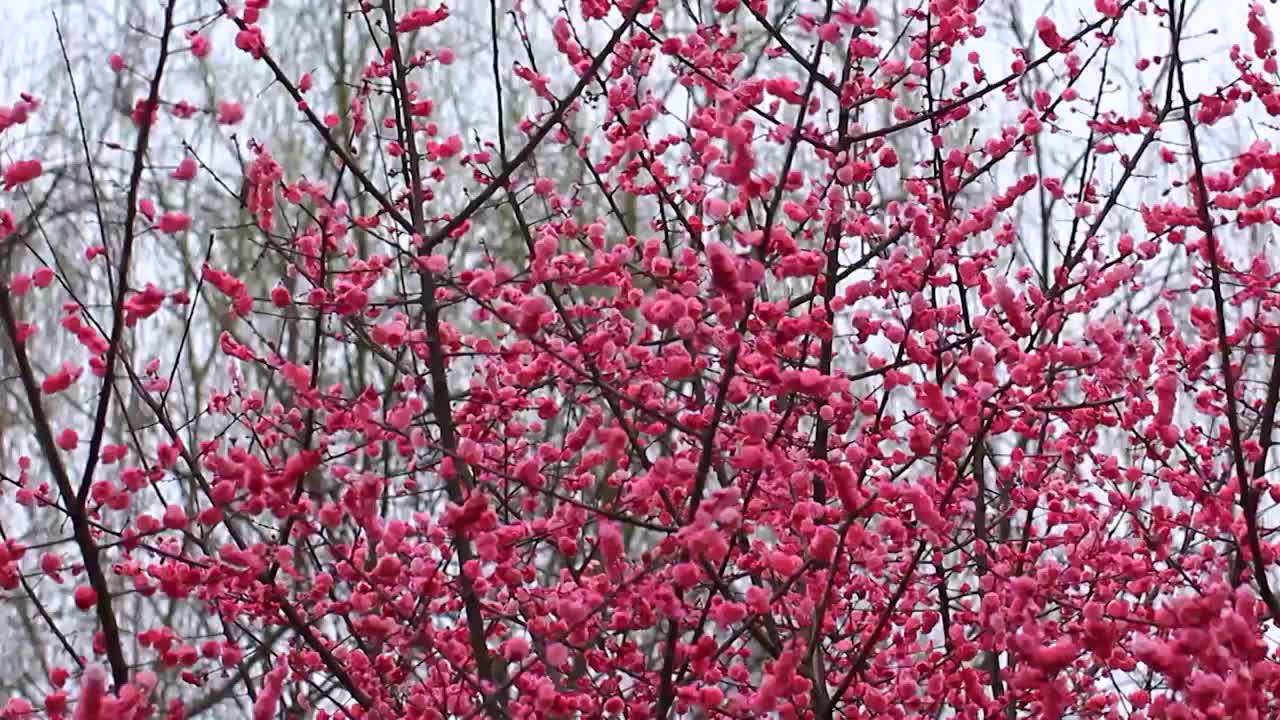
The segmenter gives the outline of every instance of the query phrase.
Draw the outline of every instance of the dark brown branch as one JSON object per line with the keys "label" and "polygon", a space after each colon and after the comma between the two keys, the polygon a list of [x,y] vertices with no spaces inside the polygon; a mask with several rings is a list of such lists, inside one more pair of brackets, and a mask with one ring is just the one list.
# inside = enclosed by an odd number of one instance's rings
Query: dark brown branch
{"label": "dark brown branch", "polygon": [[124,654],[111,594],[100,560],[99,548],[95,542],[83,504],[77,501],[75,492],[40,397],[41,392],[26,352],[25,344],[20,341],[18,328],[7,283],[0,277],[0,321],[11,344],[24,393],[31,411],[33,429],[72,523],[73,537],[80,554],[90,586],[96,594],[96,612],[101,625],[104,644],[115,685],[119,688],[129,681],[129,669]]}
{"label": "dark brown branch", "polygon": [[[1185,109],[1183,114],[1193,166],[1192,193],[1209,254],[1210,278],[1216,319],[1217,341],[1222,368],[1226,408],[1233,462],[1237,478],[1239,497],[1246,525],[1246,538],[1254,575],[1260,594],[1273,618],[1280,618],[1280,604],[1270,586],[1263,557],[1258,527],[1258,492],[1253,486],[1253,477],[1246,471],[1242,429],[1238,413],[1231,347],[1226,328],[1226,300],[1222,290],[1219,247],[1208,204],[1209,196],[1204,177],[1204,167],[1193,114]],[[1190,105],[1180,47],[1183,16],[1178,12],[1176,0],[1168,0],[1169,18],[1172,38],[1171,47],[1173,68],[1176,73],[1180,97],[1185,107]],[[1232,582],[1238,585],[1243,569],[1242,550],[1238,550],[1232,574]],[[1274,376],[1268,400],[1272,417],[1275,411],[1274,392],[1276,385]],[[1263,422],[1269,424],[1270,418]]]}

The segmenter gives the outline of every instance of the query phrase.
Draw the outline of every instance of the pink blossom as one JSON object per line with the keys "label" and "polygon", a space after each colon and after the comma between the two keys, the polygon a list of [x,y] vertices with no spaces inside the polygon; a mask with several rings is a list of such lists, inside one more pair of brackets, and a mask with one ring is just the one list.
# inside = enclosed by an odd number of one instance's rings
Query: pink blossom
{"label": "pink blossom", "polygon": [[243,108],[239,103],[232,101],[218,101],[218,107],[217,122],[222,125],[236,125],[243,119],[245,114]]}
{"label": "pink blossom", "polygon": [[184,181],[190,180],[195,176],[197,168],[195,160],[190,157],[184,157],[172,172],[171,176],[176,179]]}
{"label": "pink blossom", "polygon": [[188,32],[187,36],[192,54],[199,58],[206,58],[212,46],[206,36],[193,32]]}
{"label": "pink blossom", "polygon": [[432,26],[442,21],[448,17],[449,13],[447,6],[442,5],[434,9],[424,8],[416,8],[402,15],[397,22],[397,29],[401,32],[410,32]]}
{"label": "pink blossom", "polygon": [[79,435],[73,428],[65,428],[58,434],[56,442],[59,448],[65,451],[71,451],[75,449],[79,441]]}
{"label": "pink blossom", "polygon": [[95,590],[89,586],[85,585],[80,585],[75,588],[74,593],[74,600],[76,607],[83,611],[92,608],[97,601],[97,594]]}
{"label": "pink blossom", "polygon": [[20,185],[28,183],[41,175],[43,171],[41,161],[34,160],[21,160],[8,165],[3,172],[4,182],[4,190],[8,191]]}
{"label": "pink blossom", "polygon": [[188,230],[191,226],[191,218],[183,212],[171,211],[160,216],[156,225],[160,231],[169,234],[174,234]]}

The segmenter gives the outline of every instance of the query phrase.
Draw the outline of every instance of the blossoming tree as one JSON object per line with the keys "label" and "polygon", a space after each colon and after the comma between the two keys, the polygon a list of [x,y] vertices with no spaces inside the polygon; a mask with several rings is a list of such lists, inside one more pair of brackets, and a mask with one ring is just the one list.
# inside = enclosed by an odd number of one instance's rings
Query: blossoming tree
{"label": "blossoming tree", "polygon": [[[1279,618],[1274,428],[1280,389],[1280,274],[1273,267],[1280,154],[1267,139],[1280,112],[1276,48],[1260,4],[1221,25],[1185,0],[1100,0],[1061,5],[1034,19],[1020,0],[591,0],[458,3],[350,0],[338,16],[341,64],[276,48],[298,19],[263,1],[161,1],[91,68],[74,62],[75,18],[58,18],[77,143],[55,157],[37,139],[50,110],[36,87],[0,107],[0,335],[5,443],[0,451],[0,599],[29,627],[29,679],[0,708],[1,718],[287,717],[344,718],[1269,718],[1280,712],[1280,660],[1269,635]],[[65,177],[85,178],[90,198],[56,234],[45,227]],[[116,81],[129,91],[127,132],[92,133],[94,117],[114,110],[94,89]],[[461,74],[470,121],[437,94],[449,72]],[[290,116],[265,129],[254,108],[284,100]]]}

